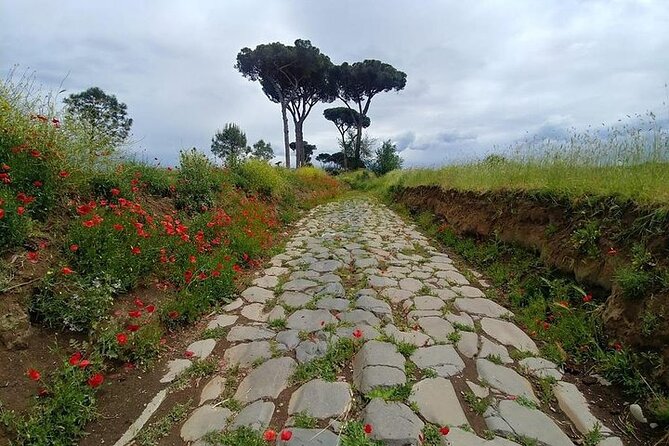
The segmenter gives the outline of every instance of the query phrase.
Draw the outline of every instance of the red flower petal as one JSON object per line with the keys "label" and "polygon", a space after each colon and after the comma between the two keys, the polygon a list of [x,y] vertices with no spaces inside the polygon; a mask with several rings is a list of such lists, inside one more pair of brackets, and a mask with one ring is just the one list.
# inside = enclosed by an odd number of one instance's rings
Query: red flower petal
{"label": "red flower petal", "polygon": [[365,433],[367,434],[371,434],[373,430],[372,425],[370,424],[365,424],[363,428]]}
{"label": "red flower petal", "polygon": [[72,365],[78,365],[82,358],[82,356],[81,352],[74,352],[69,359],[69,364]]}
{"label": "red flower petal", "polygon": [[271,429],[269,429],[265,431],[263,436],[264,440],[270,442],[270,441],[274,441],[276,439],[277,435],[275,431]]}
{"label": "red flower petal", "polygon": [[35,381],[39,381],[41,377],[41,373],[38,370],[31,368],[27,370],[27,375],[31,380]]}
{"label": "red flower petal", "polygon": [[292,431],[284,429],[281,433],[280,438],[281,440],[285,441],[289,441],[292,437]]}
{"label": "red flower petal", "polygon": [[450,431],[449,427],[445,426],[440,428],[440,434],[443,436],[447,436]]}
{"label": "red flower petal", "polygon": [[89,378],[87,382],[90,387],[92,388],[96,388],[100,386],[104,381],[104,376],[100,373],[95,373]]}

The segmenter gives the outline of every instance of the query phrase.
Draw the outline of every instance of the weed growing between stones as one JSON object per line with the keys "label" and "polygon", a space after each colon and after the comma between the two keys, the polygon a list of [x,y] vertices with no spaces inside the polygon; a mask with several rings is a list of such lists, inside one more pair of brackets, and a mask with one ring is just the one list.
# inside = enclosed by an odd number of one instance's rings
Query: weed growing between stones
{"label": "weed growing between stones", "polygon": [[585,434],[584,439],[583,446],[597,446],[602,441],[603,437],[601,430],[601,425],[597,422],[590,431]]}
{"label": "weed growing between stones", "polygon": [[164,416],[160,419],[152,423],[147,427],[142,430],[136,438],[135,441],[139,446],[154,446],[158,444],[159,440],[167,436],[174,425],[184,420],[192,408],[192,400],[189,400],[184,403],[178,403]]}
{"label": "weed growing between stones", "polygon": [[300,412],[293,415],[293,422],[295,427],[299,428],[312,429],[316,427],[319,421],[314,417],[305,412]]}
{"label": "weed growing between stones", "polygon": [[183,372],[179,376],[171,385],[171,387],[177,390],[182,390],[189,386],[193,380],[207,377],[213,375],[219,366],[214,358],[210,358],[203,360],[197,360],[194,362]]}
{"label": "weed growing between stones", "polygon": [[380,398],[386,401],[393,401],[406,402],[411,394],[411,384],[409,383],[387,387],[378,387],[373,389],[365,395],[365,398],[369,400],[376,398]]}
{"label": "weed growing between stones", "polygon": [[330,344],[324,356],[316,358],[306,363],[299,364],[290,380],[295,384],[300,384],[316,378],[320,378],[324,380],[332,382],[336,380],[337,375],[352,358],[361,346],[361,343],[348,338],[341,338],[334,343]]}
{"label": "weed growing between stones", "polygon": [[469,406],[472,411],[478,415],[482,416],[490,405],[490,399],[477,397],[474,393],[470,391],[466,391],[464,394],[465,401]]}
{"label": "weed growing between stones", "polygon": [[248,427],[241,427],[234,430],[223,432],[213,432],[209,433],[203,437],[204,441],[214,446],[266,446],[267,442],[263,438],[261,433]]}
{"label": "weed growing between stones", "polygon": [[215,327],[217,328],[208,329],[204,330],[200,336],[200,339],[221,339],[226,337],[229,331],[229,327]]}
{"label": "weed growing between stones", "polygon": [[[365,430],[365,426],[359,421],[348,421],[343,425],[341,436],[341,446],[384,446],[381,441],[372,440],[369,435]],[[370,433],[374,426],[367,426]]]}

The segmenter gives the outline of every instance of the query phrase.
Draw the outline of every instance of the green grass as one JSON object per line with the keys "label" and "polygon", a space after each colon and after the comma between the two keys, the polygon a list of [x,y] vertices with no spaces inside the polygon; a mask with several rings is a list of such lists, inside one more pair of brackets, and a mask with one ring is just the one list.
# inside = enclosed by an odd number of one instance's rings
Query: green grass
{"label": "green grass", "polygon": [[303,383],[316,378],[320,378],[327,381],[335,381],[338,373],[342,370],[344,366],[354,355],[358,348],[358,344],[350,338],[342,338],[329,346],[325,355],[302,364],[299,364],[292,377],[292,382],[296,384]]}
{"label": "green grass", "polygon": [[411,384],[404,384],[402,385],[398,385],[387,387],[378,387],[371,390],[365,397],[370,400],[376,398],[380,398],[386,401],[397,401],[406,402],[411,394]]}
{"label": "green grass", "polygon": [[465,402],[469,405],[470,409],[475,413],[479,415],[483,415],[489,406],[490,402],[489,398],[483,398],[477,397],[472,391],[467,391],[464,395]]}
{"label": "green grass", "polygon": [[298,428],[312,429],[316,427],[318,423],[317,419],[305,412],[300,412],[293,415],[294,426]]}
{"label": "green grass", "polygon": [[161,439],[168,435],[171,428],[177,423],[185,419],[192,408],[192,400],[187,401],[189,402],[176,404],[165,416],[154,422],[140,432],[135,441],[140,446],[154,446],[158,444]]}

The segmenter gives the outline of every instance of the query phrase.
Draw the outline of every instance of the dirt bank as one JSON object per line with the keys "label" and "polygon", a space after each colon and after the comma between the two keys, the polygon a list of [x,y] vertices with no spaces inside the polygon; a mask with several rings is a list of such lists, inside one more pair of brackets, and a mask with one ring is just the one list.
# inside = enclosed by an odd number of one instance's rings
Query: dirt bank
{"label": "dirt bank", "polygon": [[[643,295],[624,297],[615,280],[615,270],[630,263],[635,246],[644,246],[652,256],[654,268],[666,268],[669,258],[669,213],[666,209],[637,206],[634,202],[597,198],[584,198],[577,201],[545,194],[534,194],[514,191],[482,192],[446,190],[436,186],[407,187],[395,190],[395,199],[413,212],[431,212],[444,221],[458,234],[480,238],[495,237],[504,242],[516,244],[538,253],[544,263],[574,276],[576,280],[588,286],[596,286],[610,294],[604,305],[603,316],[606,334],[639,351],[652,351],[661,352],[664,362],[658,378],[669,386],[669,324],[666,317],[669,306],[669,295],[665,287],[652,289]],[[649,314],[655,318],[652,333],[644,333],[643,327]]]}

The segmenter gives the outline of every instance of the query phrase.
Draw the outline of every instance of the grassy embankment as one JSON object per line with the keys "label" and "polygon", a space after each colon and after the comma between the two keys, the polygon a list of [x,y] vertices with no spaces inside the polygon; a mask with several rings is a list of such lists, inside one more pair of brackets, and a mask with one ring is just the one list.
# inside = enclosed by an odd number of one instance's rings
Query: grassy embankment
{"label": "grassy embankment", "polygon": [[[617,266],[613,278],[613,294],[625,304],[644,306],[634,320],[640,344],[667,333],[665,304],[669,282],[666,245],[656,241],[669,235],[669,134],[651,127],[644,130],[626,128],[609,132],[603,139],[591,133],[576,135],[564,143],[545,141],[518,147],[509,157],[491,156],[482,161],[431,169],[410,169],[392,172],[378,179],[364,170],[339,176],[356,189],[368,191],[392,204],[395,193],[405,188],[430,185],[462,192],[509,192],[509,206],[517,196],[536,201],[538,207],[565,203],[579,218],[567,230],[572,231],[567,241],[577,253],[576,261],[603,262],[613,255]],[[653,419],[665,424],[669,423],[669,405],[661,372],[666,370],[662,354],[655,349],[627,345],[624,339],[609,336],[601,316],[612,299],[607,292],[594,292],[567,275],[541,261],[537,252],[501,240],[497,237],[468,237],[432,213],[418,210],[413,215],[419,225],[434,238],[464,258],[491,279],[493,286],[487,292],[490,298],[503,300],[511,306],[518,320],[542,346],[542,355],[557,362],[588,370],[593,368],[621,387],[628,396],[646,405]],[[602,220],[602,208],[644,208],[645,215],[629,227],[614,219]],[[601,249],[599,240],[605,232],[616,244],[617,249]],[[563,228],[549,227],[544,228],[546,240]]]}
{"label": "grassy embankment", "polygon": [[49,361],[59,367],[16,371],[24,377],[2,377],[26,381],[20,388],[32,390],[30,409],[23,415],[0,405],[0,421],[19,445],[76,444],[88,422],[95,418],[97,389],[108,386],[104,376],[124,365],[147,367],[164,349],[164,334],[189,325],[213,307],[229,302],[249,271],[261,265],[281,240],[281,233],[302,211],[338,195],[340,183],[315,167],[289,171],[258,160],[249,160],[230,168],[220,168],[195,149],[181,152],[179,165],[172,169],[135,160],[116,147],[92,147],[81,123],[61,116],[50,99],[30,94],[29,84],[0,83],[0,289],[5,320],[3,339],[20,335],[26,324],[25,314],[29,312],[32,323],[65,333],[76,333],[80,341]]}

